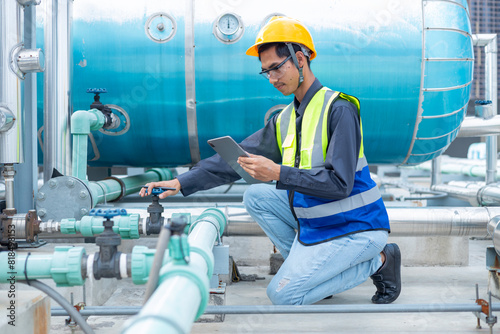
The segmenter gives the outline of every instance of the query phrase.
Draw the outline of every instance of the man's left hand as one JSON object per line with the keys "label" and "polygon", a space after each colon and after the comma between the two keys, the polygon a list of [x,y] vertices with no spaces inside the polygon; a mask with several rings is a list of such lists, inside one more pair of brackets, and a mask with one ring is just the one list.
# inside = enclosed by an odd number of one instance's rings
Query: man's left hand
{"label": "man's left hand", "polygon": [[262,156],[251,154],[249,153],[250,157],[239,157],[238,162],[245,171],[249,173],[253,177],[261,181],[267,182],[275,180],[278,181],[280,176],[280,172],[281,166],[273,162],[273,161]]}

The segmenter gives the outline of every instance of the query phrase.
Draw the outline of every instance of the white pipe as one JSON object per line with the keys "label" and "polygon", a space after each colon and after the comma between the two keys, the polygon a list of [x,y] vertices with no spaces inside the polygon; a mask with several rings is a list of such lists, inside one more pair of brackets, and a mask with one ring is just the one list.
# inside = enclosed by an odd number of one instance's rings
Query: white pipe
{"label": "white pipe", "polygon": [[479,117],[466,117],[462,123],[457,137],[479,137],[492,135],[496,135],[500,133],[500,115],[497,115],[492,118],[488,119],[484,119]]}
{"label": "white pipe", "polygon": [[432,160],[431,180],[431,185],[435,185],[440,184],[442,183],[441,172],[441,156],[438,156]]}
{"label": "white pipe", "polygon": [[0,163],[10,164],[23,162],[23,117],[21,95],[21,81],[17,75],[11,70],[11,54],[22,41],[22,28],[21,8],[15,0],[10,1],[2,0],[0,3],[0,107],[13,115],[15,119],[13,124],[7,131],[0,131]]}
{"label": "white pipe", "polygon": [[[500,215],[500,208],[496,207],[433,207],[431,208],[387,208],[389,218],[391,227],[391,236],[484,236],[487,232],[486,227],[489,221],[494,217]],[[226,236],[265,236],[265,234],[249,215],[245,216],[239,216],[230,220],[224,234]]]}
{"label": "white pipe", "polygon": [[5,187],[5,191],[6,209],[11,210],[15,209],[14,200],[14,177],[16,173],[13,164],[5,164],[2,173],[3,178],[4,176]]}
{"label": "white pipe", "polygon": [[[485,99],[493,101],[492,102],[493,115],[497,115],[497,102],[498,98],[497,93],[497,34],[478,34],[473,36],[473,41],[475,46],[485,46]],[[489,136],[486,138],[487,154],[486,182],[487,184],[495,182],[497,170],[496,171],[497,161],[497,135],[493,136]]]}
{"label": "white pipe", "polygon": [[[484,160],[469,159],[461,158],[455,158],[444,156],[441,163],[441,172],[444,174],[457,174],[474,177],[486,177],[486,165]],[[428,161],[423,163],[416,166],[404,167],[405,168],[420,170],[432,171],[432,163]],[[498,173],[496,178],[499,178]],[[497,165],[497,170],[499,167],[497,163]]]}
{"label": "white pipe", "polygon": [[72,112],[71,95],[71,76],[72,72],[71,57],[71,28],[70,24],[72,16],[73,0],[46,0],[45,38],[46,68],[45,73],[44,96],[44,181],[50,179],[54,168],[64,175],[71,175],[71,151],[70,118]]}

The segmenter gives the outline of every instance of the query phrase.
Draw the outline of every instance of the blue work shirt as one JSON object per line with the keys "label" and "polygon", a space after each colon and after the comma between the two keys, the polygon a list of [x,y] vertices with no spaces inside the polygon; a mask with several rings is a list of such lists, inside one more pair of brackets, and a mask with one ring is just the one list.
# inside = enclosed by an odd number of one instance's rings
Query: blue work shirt
{"label": "blue work shirt", "polygon": [[[331,199],[339,199],[346,198],[352,192],[361,139],[358,111],[355,105],[348,101],[338,98],[331,106],[328,122],[328,130],[329,140],[325,162],[325,166],[321,168],[303,169],[281,165],[280,180],[276,184],[277,189],[293,190],[309,195]],[[217,153],[214,156],[205,159],[196,164],[191,170],[176,177],[181,185],[181,192],[185,197],[193,193],[236,181],[241,178]],[[244,150],[250,153],[263,156],[277,163],[281,164],[282,160],[276,137],[276,124],[277,114],[267,122],[264,127],[243,140],[240,144]],[[302,117],[307,105],[315,94],[324,86],[316,79],[300,103],[295,97],[294,102],[297,115],[296,119],[299,142],[298,152],[300,152],[300,133]],[[298,166],[298,158],[295,165]]]}

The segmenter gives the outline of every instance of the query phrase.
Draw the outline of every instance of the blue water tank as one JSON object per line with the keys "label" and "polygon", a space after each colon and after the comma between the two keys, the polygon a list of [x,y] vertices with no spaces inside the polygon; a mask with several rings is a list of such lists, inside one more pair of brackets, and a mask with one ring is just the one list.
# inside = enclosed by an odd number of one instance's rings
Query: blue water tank
{"label": "blue water tank", "polygon": [[[370,164],[413,165],[432,159],[444,152],[456,136],[466,112],[473,72],[474,57],[467,0],[435,0],[431,1],[397,0],[380,1],[362,0],[311,1],[307,3],[288,1],[241,1],[164,1],[80,0],[74,2],[73,37],[73,76],[72,93],[74,110],[87,109],[94,99],[86,92],[87,88],[106,88],[108,92],[101,97],[101,102],[121,106],[130,118],[130,129],[122,135],[112,136],[98,132],[92,133],[100,158],[89,163],[94,166],[175,166],[192,164],[198,148],[202,159],[215,153],[206,140],[227,134],[240,141],[263,126],[266,114],[276,107],[290,103],[293,98],[284,96],[259,75],[260,64],[257,58],[244,55],[246,50],[253,43],[260,28],[272,14],[282,14],[299,19],[310,29],[317,51],[317,57],[311,63],[312,70],[324,86],[359,97],[364,133],[365,153]],[[89,144],[89,160],[97,154]],[[190,44],[194,31],[194,47]],[[43,119],[40,109],[39,127]],[[41,30],[37,35],[43,39]],[[39,85],[41,97],[42,81]]]}

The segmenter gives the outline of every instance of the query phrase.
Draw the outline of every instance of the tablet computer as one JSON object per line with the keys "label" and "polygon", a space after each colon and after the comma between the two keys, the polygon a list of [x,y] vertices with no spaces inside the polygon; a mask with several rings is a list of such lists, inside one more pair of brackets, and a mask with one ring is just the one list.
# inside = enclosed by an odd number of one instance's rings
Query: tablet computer
{"label": "tablet computer", "polygon": [[251,184],[256,183],[262,183],[264,182],[254,178],[243,169],[237,162],[238,158],[242,156],[249,156],[247,152],[246,152],[229,136],[222,137],[211,139],[207,141],[210,146],[221,156],[223,160],[227,162],[231,168],[247,182]]}

